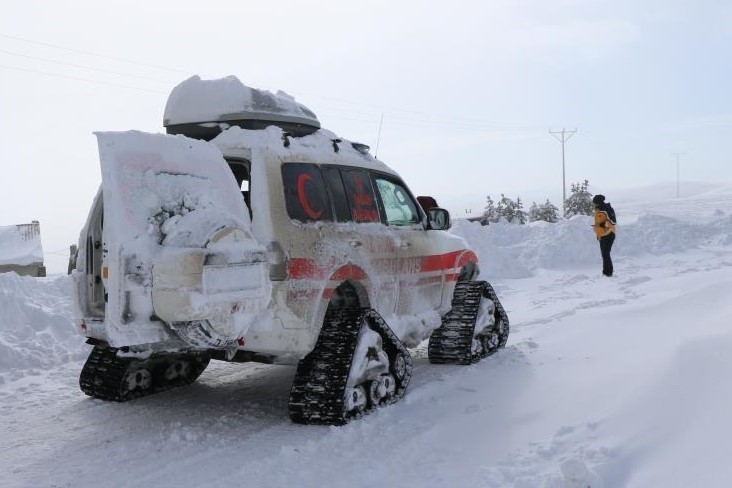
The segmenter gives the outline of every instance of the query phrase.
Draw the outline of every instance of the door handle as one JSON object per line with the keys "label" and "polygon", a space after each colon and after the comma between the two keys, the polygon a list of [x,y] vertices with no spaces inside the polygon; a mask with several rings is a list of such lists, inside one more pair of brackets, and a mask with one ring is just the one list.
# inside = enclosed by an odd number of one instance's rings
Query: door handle
{"label": "door handle", "polygon": [[399,245],[399,248],[404,249],[411,247],[411,242],[407,241],[401,241]]}
{"label": "door handle", "polygon": [[354,239],[355,240],[350,240],[349,243],[352,247],[357,248],[358,248],[362,246],[362,242]]}

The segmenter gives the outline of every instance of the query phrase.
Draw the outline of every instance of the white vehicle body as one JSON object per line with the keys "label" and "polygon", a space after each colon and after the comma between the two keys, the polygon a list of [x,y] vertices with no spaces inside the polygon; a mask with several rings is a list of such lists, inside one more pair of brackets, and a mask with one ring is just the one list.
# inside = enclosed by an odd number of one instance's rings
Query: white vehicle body
{"label": "white vehicle body", "polygon": [[137,351],[201,349],[223,351],[228,359],[240,352],[252,359],[294,364],[314,349],[328,306],[337,300],[376,310],[406,346],[415,346],[441,325],[441,318],[450,308],[457,279],[473,279],[478,272],[477,259],[463,239],[440,229],[448,226],[433,223],[395,171],[369,155],[367,151],[322,129],[295,138],[276,125],[261,129],[225,128],[210,142],[175,136],[130,132],[98,134],[103,181],[80,238],[75,281],[80,331],[93,341]]}

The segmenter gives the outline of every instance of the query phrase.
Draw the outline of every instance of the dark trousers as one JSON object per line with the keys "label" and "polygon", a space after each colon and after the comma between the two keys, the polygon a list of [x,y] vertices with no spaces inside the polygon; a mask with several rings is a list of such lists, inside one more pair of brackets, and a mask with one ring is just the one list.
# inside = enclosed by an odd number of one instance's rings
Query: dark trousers
{"label": "dark trousers", "polygon": [[600,245],[601,253],[603,261],[603,274],[606,276],[612,276],[613,272],[613,266],[610,254],[611,250],[613,244],[615,239],[615,233],[611,233],[599,239]]}

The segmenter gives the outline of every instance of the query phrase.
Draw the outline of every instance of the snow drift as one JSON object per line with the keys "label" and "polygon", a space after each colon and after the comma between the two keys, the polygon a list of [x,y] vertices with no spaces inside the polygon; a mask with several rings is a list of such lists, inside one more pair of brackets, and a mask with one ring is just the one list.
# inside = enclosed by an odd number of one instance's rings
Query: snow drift
{"label": "snow drift", "polygon": [[13,379],[37,369],[47,369],[64,363],[73,359],[84,359],[88,353],[82,337],[77,334],[74,324],[74,315],[71,296],[72,290],[71,280],[67,277],[53,278],[41,278],[23,277],[13,273],[0,274],[0,383],[4,378]]}
{"label": "snow drift", "polygon": [[[561,270],[591,266],[600,266],[600,251],[595,235],[591,231],[592,217],[579,215],[553,224],[546,222],[534,222],[524,225],[501,222],[485,226],[465,220],[457,220],[452,231],[464,237],[475,250],[480,260],[483,279],[528,278],[539,269]],[[624,258],[684,252],[707,245],[729,245],[732,241],[732,215],[728,215],[725,209],[730,210],[719,197],[722,190],[718,188],[709,193],[685,199],[683,207],[674,200],[653,203],[643,202],[629,206],[622,204],[615,206],[618,219],[617,237],[612,252],[612,257],[620,260]],[[649,208],[651,212],[639,212],[638,208]],[[710,200],[716,205],[710,207]],[[732,189],[727,188],[729,196]]]}

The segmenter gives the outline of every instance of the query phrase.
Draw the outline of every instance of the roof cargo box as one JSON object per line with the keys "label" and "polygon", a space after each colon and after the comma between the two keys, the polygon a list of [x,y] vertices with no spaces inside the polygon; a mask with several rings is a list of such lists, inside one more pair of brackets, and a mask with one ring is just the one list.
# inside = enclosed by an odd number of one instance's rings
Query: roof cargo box
{"label": "roof cargo box", "polygon": [[275,93],[245,86],[239,79],[233,76],[212,80],[203,80],[196,75],[181,83],[173,89],[166,104],[163,124],[169,134],[182,134],[196,139],[211,140],[228,127],[237,126],[246,129],[258,130],[274,125],[298,137],[313,133],[320,128],[320,122],[311,110],[295,101],[293,97],[281,91]]}

